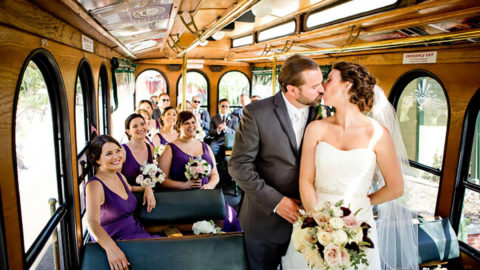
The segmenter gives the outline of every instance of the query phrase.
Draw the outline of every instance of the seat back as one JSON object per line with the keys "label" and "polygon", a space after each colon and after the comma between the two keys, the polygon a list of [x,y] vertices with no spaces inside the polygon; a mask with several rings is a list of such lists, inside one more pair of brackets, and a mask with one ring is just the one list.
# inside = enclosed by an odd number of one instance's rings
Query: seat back
{"label": "seat back", "polygon": [[[207,269],[212,270],[241,270],[248,269],[248,262],[246,254],[243,233],[227,233],[224,234],[175,238],[163,238],[147,240],[139,240],[117,241],[118,246],[125,254],[131,265],[129,269],[155,270],[159,269],[166,270],[180,270],[178,269],[201,270]],[[91,269],[106,270],[110,269],[106,255],[104,251],[98,243],[87,243],[84,248],[81,269]]]}
{"label": "seat back", "polygon": [[201,220],[221,220],[225,219],[226,209],[224,197],[221,189],[216,189],[212,190],[195,190],[167,191],[155,192],[156,206],[149,214],[146,210],[146,206],[142,206],[143,199],[141,194],[136,194],[138,203],[137,216],[142,223],[147,225],[156,224],[192,223]]}

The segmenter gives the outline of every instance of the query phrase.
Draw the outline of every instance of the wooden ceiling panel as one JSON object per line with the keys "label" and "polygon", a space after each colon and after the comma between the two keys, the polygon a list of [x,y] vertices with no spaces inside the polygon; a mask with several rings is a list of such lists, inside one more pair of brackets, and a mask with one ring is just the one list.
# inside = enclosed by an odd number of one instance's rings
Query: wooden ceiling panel
{"label": "wooden ceiling panel", "polygon": [[227,9],[237,3],[237,1],[235,0],[203,0],[200,5],[199,9]]}

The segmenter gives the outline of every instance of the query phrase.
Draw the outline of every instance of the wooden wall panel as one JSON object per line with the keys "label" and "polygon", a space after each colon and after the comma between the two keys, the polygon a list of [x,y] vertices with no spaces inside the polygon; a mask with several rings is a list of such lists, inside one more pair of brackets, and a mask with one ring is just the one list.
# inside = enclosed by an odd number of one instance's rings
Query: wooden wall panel
{"label": "wooden wall panel", "polygon": [[[42,38],[5,26],[0,26],[0,68],[0,78],[2,82],[0,86],[0,129],[0,152],[4,154],[0,155],[0,165],[2,176],[0,183],[5,224],[6,246],[10,264],[23,269],[23,254],[21,237],[19,210],[19,201],[15,177],[15,168],[13,162],[14,140],[12,131],[14,123],[13,111],[15,91],[22,66],[30,53],[37,48],[42,48]],[[95,87],[94,91],[98,92],[98,81],[100,65],[106,63],[108,72],[110,73],[109,59],[92,54],[48,39],[43,48],[53,55],[60,69],[64,84],[68,103],[68,112],[70,120],[70,131],[72,151],[72,160],[75,202],[79,201],[78,187],[76,178],[77,170],[76,165],[74,108],[75,94],[75,86],[78,66],[82,58],[88,59],[92,69]],[[77,238],[81,240],[80,213],[79,204],[76,202]],[[109,85],[111,75],[109,73]],[[81,244],[79,240],[78,244],[79,248]]]}

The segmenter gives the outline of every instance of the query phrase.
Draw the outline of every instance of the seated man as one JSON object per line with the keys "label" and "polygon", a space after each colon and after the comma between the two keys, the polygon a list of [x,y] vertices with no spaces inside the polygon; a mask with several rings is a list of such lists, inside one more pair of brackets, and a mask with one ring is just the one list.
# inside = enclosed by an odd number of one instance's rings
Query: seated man
{"label": "seated man", "polygon": [[234,115],[229,112],[229,103],[227,99],[221,99],[218,104],[219,114],[215,115],[211,120],[210,125],[210,129],[209,134],[212,139],[210,145],[215,156],[219,156],[218,155],[225,142],[224,137],[225,134],[234,134],[238,128],[239,122],[238,118]]}
{"label": "seated man", "polygon": [[210,133],[209,132],[210,124],[210,115],[208,111],[201,108],[202,98],[200,95],[197,95],[192,98],[192,108],[197,121],[200,125],[205,133],[206,134]]}

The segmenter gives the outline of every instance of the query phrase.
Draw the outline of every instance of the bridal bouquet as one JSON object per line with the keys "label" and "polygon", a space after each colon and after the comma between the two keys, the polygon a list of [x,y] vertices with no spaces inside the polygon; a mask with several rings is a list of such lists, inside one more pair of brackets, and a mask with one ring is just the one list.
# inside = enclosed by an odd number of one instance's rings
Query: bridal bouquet
{"label": "bridal bouquet", "polygon": [[356,216],[359,211],[352,213],[350,209],[342,206],[343,200],[333,204],[327,201],[319,205],[310,213],[306,213],[302,210],[302,215],[293,226],[292,240],[295,248],[298,252],[302,253],[310,268],[321,269],[344,269],[351,268],[358,269],[360,264],[368,265],[366,253],[366,248],[373,248],[373,242],[368,236],[369,224],[365,222],[360,223]]}
{"label": "bridal bouquet", "polygon": [[154,188],[157,183],[161,184],[164,180],[165,179],[165,175],[161,169],[155,164],[148,163],[147,165],[146,161],[140,168],[141,172],[141,174],[137,176],[136,181],[136,183],[140,185],[141,186],[148,186],[152,188]]}
{"label": "bridal bouquet", "polygon": [[189,162],[185,165],[186,171],[185,170],[185,175],[188,180],[195,179],[197,179],[209,176],[212,168],[210,164],[199,156],[195,158],[190,157]]}

